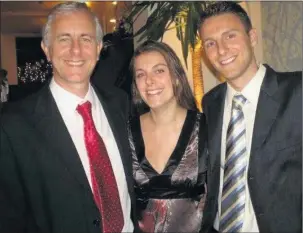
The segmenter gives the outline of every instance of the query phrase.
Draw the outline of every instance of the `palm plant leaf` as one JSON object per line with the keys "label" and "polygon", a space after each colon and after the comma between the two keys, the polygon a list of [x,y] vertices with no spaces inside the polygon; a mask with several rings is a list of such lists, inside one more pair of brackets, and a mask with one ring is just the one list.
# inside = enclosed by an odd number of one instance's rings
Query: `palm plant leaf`
{"label": "palm plant leaf", "polygon": [[176,32],[176,36],[180,41],[182,48],[183,57],[187,67],[187,62],[188,52],[189,46],[194,47],[196,43],[197,39],[198,29],[198,25],[201,14],[207,5],[213,3],[209,1],[195,2],[185,2],[181,1],[175,2],[156,2],[152,1],[148,2],[143,1],[139,1],[134,4],[128,17],[128,20],[134,22],[138,16],[144,12],[144,10],[149,10],[152,12],[149,16],[145,25],[142,26],[134,35],[135,37],[139,37],[138,41],[140,42],[144,39],[162,40],[165,31],[170,30],[170,24],[175,23]]}

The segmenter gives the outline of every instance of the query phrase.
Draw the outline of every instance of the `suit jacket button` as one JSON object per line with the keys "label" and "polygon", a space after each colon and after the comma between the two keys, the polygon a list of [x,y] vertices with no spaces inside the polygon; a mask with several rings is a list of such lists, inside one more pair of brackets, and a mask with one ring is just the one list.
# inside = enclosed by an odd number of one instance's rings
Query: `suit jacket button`
{"label": "suit jacket button", "polygon": [[254,180],[254,177],[253,176],[249,176],[249,180]]}
{"label": "suit jacket button", "polygon": [[93,220],[93,222],[94,226],[99,227],[100,225],[100,219],[97,219]]}

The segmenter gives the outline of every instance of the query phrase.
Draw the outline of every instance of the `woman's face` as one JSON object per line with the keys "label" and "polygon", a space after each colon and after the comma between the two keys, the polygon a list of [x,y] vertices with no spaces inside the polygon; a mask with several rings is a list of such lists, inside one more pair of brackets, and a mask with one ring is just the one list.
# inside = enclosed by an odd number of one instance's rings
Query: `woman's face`
{"label": "woman's face", "polygon": [[172,79],[168,65],[164,57],[161,53],[154,51],[150,51],[152,52],[147,52],[140,55],[135,58],[134,66],[135,76],[135,80],[138,91],[141,97],[146,104],[152,109],[156,109],[164,106],[168,104],[176,101],[173,90]]}

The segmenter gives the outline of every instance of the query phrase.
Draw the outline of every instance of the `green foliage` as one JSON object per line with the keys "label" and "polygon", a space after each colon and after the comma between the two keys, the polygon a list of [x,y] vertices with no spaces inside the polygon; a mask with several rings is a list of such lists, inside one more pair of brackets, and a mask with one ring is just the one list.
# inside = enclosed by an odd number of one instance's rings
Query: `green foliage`
{"label": "green foliage", "polygon": [[211,1],[191,2],[187,1],[159,2],[149,1],[138,1],[133,4],[131,11],[128,17],[128,21],[132,21],[135,22],[139,15],[145,11],[145,10],[149,10],[151,13],[148,18],[146,24],[141,27],[133,36],[138,37],[139,43],[145,39],[162,40],[165,31],[172,29],[171,24],[175,22],[176,36],[180,40],[182,47],[183,57],[187,66],[188,49],[195,46],[198,36],[198,29],[200,17],[201,14],[209,4],[214,3]]}

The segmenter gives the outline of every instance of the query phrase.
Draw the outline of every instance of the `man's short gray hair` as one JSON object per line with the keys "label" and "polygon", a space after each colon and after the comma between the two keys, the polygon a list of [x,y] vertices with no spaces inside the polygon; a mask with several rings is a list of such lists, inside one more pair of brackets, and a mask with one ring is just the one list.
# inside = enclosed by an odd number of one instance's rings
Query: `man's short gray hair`
{"label": "man's short gray hair", "polygon": [[96,29],[96,39],[98,43],[102,43],[103,35],[102,28],[100,24],[99,20],[95,14],[89,9],[85,3],[77,2],[66,2],[59,4],[54,7],[49,14],[47,18],[47,21],[42,30],[42,38],[43,42],[47,47],[50,45],[51,29],[52,23],[56,16],[61,14],[65,14],[82,11],[86,11],[91,16],[95,23]]}

